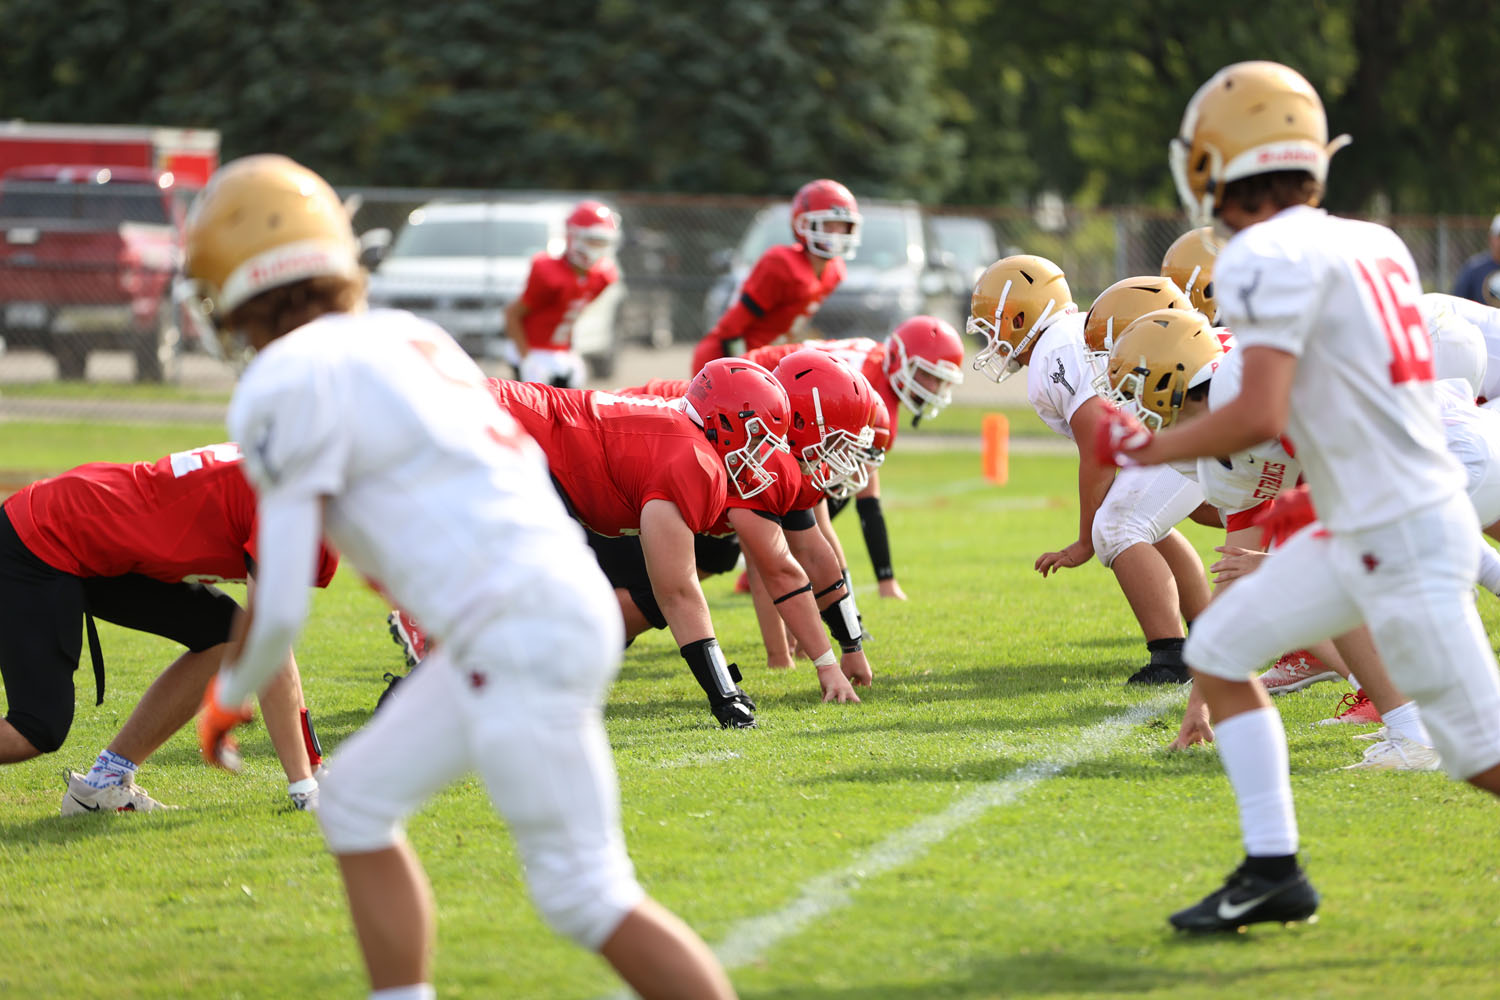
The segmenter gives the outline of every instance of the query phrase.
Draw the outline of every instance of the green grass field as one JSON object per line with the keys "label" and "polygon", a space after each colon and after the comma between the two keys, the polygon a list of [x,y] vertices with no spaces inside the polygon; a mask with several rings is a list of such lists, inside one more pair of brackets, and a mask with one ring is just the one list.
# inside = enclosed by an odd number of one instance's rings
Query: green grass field
{"label": "green grass field", "polygon": [[[1495,802],[1440,775],[1344,772],[1362,748],[1343,727],[1313,728],[1343,692],[1329,684],[1283,698],[1307,867],[1326,899],[1317,924],[1204,940],[1173,936],[1163,918],[1216,886],[1241,857],[1233,799],[1212,749],[1167,755],[1181,694],[1128,690],[1120,682],[1143,661],[1143,647],[1110,574],[1094,564],[1042,581],[1030,568],[1037,553],[1070,541],[1076,522],[1073,464],[1065,457],[1015,457],[1007,488],[985,485],[973,452],[897,453],[881,471],[897,564],[910,603],[878,602],[854,521],[841,524],[869,630],[877,683],[860,706],[820,705],[811,666],[775,675],[763,669],[749,603],[722,577],[706,585],[721,638],[760,706],[760,730],[719,732],[667,636],[646,635],[630,650],[606,712],[621,779],[625,832],[644,885],[722,951],[742,996],[762,1000],[978,998],[1500,996],[1494,970],[1500,924]],[[263,728],[246,731],[246,771],[237,777],[203,768],[186,730],[141,769],[140,784],[180,812],[59,819],[63,767],[84,768],[121,723],[150,679],[176,654],[170,643],[100,625],[111,677],[103,707],[81,692],[71,738],[60,754],[0,770],[0,997],[362,997],[366,987],[338,879],[311,816],[292,812]],[[528,903],[507,833],[470,780],[443,793],[410,824],[439,900],[438,994],[443,997],[597,998],[620,987],[600,961],[548,933]],[[315,607],[298,651],[309,702],[337,768],[337,745],[363,723],[399,656],[385,633],[382,604],[345,569]],[[50,472],[90,458],[149,457],[221,437],[200,427],[134,430],[51,425],[47,441],[23,442],[37,427],[9,423],[0,439],[0,468]],[[1500,627],[1495,600],[1480,595],[1487,623]],[[1207,552],[1214,535],[1192,528],[1191,536]]]}

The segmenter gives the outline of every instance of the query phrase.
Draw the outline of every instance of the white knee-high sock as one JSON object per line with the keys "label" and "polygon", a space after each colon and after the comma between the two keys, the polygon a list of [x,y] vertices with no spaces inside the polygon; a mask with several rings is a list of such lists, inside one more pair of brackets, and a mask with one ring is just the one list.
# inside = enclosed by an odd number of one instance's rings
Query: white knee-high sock
{"label": "white knee-high sock", "polygon": [[1382,719],[1388,730],[1428,747],[1433,745],[1431,737],[1421,719],[1417,704],[1413,702],[1408,702],[1388,712],[1382,713]]}
{"label": "white knee-high sock", "polygon": [[434,985],[423,983],[389,988],[380,990],[373,990],[369,995],[369,1000],[435,1000],[436,994]]}
{"label": "white knee-high sock", "polygon": [[1298,834],[1290,785],[1287,742],[1279,714],[1274,708],[1262,708],[1231,717],[1215,726],[1215,737],[1220,757],[1236,796],[1246,854],[1253,857],[1293,855],[1298,850]]}

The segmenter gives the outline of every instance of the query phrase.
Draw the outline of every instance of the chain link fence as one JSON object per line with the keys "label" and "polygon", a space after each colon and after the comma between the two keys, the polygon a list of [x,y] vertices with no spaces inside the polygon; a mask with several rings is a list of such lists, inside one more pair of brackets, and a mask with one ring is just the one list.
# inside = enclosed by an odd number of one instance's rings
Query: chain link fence
{"label": "chain link fence", "polygon": [[[204,352],[171,303],[168,280],[179,254],[174,246],[142,239],[128,219],[111,228],[106,250],[89,249],[80,223],[0,218],[0,338],[0,414],[18,415],[22,401],[34,412],[59,378],[88,387],[59,386],[57,394],[74,400],[115,401],[108,412],[118,417],[149,412],[175,391],[227,397],[235,373]],[[961,324],[973,279],[989,262],[1007,253],[1028,252],[1051,258],[1062,267],[1081,306],[1121,276],[1156,272],[1165,249],[1186,227],[1179,214],[1142,209],[1074,209],[1059,202],[1033,210],[951,207],[866,202],[863,241],[844,284],[813,319],[810,335],[882,337],[905,316],[927,311]],[[426,313],[456,335],[491,371],[506,372],[502,308],[521,292],[532,253],[562,250],[564,218],[577,193],[365,189],[340,192],[357,204],[355,223],[362,235],[387,229],[393,238],[371,281],[372,301]],[[577,335],[598,376],[607,376],[620,353],[665,350],[700,339],[730,301],[736,284],[766,245],[792,238],[784,200],[621,193],[604,197],[622,216],[624,235],[617,255],[624,286]],[[1449,290],[1465,258],[1485,248],[1488,217],[1381,218],[1407,240],[1429,290]],[[444,222],[479,219],[465,233],[456,223],[444,239],[416,240],[416,223],[434,238]],[[169,383],[159,396],[120,387],[137,379]]]}

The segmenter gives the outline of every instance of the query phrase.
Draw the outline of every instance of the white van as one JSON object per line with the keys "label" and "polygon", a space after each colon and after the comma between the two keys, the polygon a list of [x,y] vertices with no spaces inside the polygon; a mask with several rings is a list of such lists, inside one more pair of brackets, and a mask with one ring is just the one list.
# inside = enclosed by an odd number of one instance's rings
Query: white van
{"label": "white van", "polygon": [[[457,339],[473,357],[514,361],[513,347],[505,331],[504,308],[524,291],[532,257],[541,251],[560,256],[565,246],[565,219],[575,205],[574,201],[540,201],[432,202],[412,211],[370,277],[369,299],[372,306],[405,309],[437,323]],[[623,280],[613,284],[579,315],[573,330],[574,348],[586,359],[592,375],[607,376],[613,365],[616,347],[615,315],[624,293]]]}

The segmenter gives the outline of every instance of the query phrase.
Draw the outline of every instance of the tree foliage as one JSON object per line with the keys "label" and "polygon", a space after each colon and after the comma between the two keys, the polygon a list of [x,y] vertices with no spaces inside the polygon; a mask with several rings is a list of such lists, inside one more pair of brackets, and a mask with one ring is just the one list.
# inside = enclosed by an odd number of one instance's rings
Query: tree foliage
{"label": "tree foliage", "polygon": [[1489,211],[1500,205],[1500,130],[1487,99],[1500,90],[1500,24],[1487,0],[1264,0],[1254,5],[1205,5],[1199,0],[1074,0],[1046,11],[1010,0],[750,0],[714,6],[680,0],[458,0],[426,5],[384,0],[341,6],[309,0],[226,0],[204,5],[165,0],[0,0],[8,43],[0,49],[0,107],[10,116],[42,121],[142,122],[219,127],[227,156],[272,149],[288,153],[343,184],[784,194],[814,175],[836,176],[862,194],[974,203],[1024,203],[1046,190],[1083,203],[1173,202],[1163,152],[1194,89],[1222,64],[1247,58],[1275,58],[1299,68],[1323,93],[1334,131],[1350,131],[1357,144],[1335,160],[1330,202],[1339,208],[1362,207],[1381,197],[1398,211]]}

